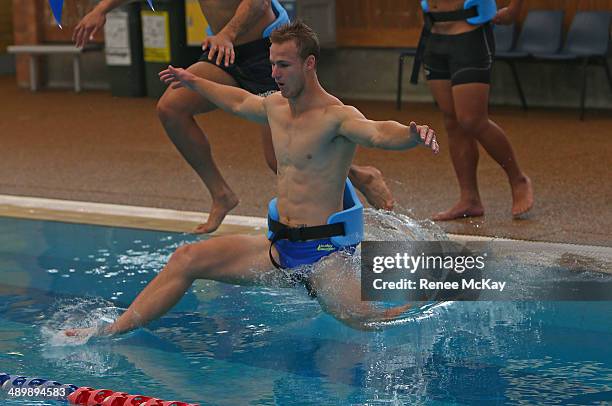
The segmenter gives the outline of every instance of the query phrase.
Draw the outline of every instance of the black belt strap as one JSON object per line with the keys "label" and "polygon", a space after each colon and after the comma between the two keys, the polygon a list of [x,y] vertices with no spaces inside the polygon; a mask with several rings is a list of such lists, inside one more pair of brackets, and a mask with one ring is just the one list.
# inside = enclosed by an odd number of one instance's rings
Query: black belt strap
{"label": "black belt strap", "polygon": [[432,22],[440,22],[459,21],[478,16],[478,11],[476,5],[468,9],[464,9],[442,12],[433,12],[427,13]]}
{"label": "black belt strap", "polygon": [[422,29],[414,59],[413,64],[410,81],[415,86],[418,82],[419,73],[423,58],[425,46],[430,33],[430,31],[426,23]]}
{"label": "black belt strap", "polygon": [[444,12],[434,12],[424,13],[424,23],[419,40],[413,64],[413,68],[411,74],[410,83],[417,85],[419,73],[422,62],[427,39],[431,33],[431,28],[435,22],[461,21],[473,17],[478,16],[477,8],[475,6],[468,9],[464,9]]}
{"label": "black belt strap", "polygon": [[272,247],[278,240],[287,239],[292,242],[315,240],[345,235],[344,223],[337,223],[314,226],[306,227],[290,227],[284,224],[270,218],[268,218],[268,223],[269,229],[273,234],[269,250],[269,256],[272,263],[276,268],[281,269],[281,266],[274,260],[272,253]]}

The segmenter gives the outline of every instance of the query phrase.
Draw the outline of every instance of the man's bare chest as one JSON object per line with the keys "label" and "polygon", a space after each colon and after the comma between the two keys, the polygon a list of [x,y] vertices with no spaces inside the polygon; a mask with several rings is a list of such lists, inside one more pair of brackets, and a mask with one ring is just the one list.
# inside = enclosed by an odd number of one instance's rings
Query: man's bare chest
{"label": "man's bare chest", "polygon": [[282,121],[271,126],[273,134],[273,142],[278,161],[283,164],[298,166],[302,166],[311,164],[325,158],[333,149],[333,142],[337,131],[335,127],[321,119],[312,118],[308,120]]}

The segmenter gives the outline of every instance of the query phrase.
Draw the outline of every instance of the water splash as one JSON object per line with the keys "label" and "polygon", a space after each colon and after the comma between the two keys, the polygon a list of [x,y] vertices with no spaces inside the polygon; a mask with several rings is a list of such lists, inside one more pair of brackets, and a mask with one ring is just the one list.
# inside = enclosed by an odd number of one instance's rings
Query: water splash
{"label": "water splash", "polygon": [[364,210],[364,240],[377,241],[446,241],[448,238],[443,230],[430,220],[417,220],[413,218],[409,214],[404,214],[393,212],[368,208]]}
{"label": "water splash", "polygon": [[[114,307],[112,303],[99,298],[78,298],[80,299],[59,300],[53,305],[49,311],[50,315],[45,323],[41,328],[41,333],[46,344],[52,346],[72,346],[85,344],[93,337],[98,336],[101,330],[120,315],[121,309]],[[65,334],[65,331],[70,329],[84,329],[82,334],[70,337]]]}

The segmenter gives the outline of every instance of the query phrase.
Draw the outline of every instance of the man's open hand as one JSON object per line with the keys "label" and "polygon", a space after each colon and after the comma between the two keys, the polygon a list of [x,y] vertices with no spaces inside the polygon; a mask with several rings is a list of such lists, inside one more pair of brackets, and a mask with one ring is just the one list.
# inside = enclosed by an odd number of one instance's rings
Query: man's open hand
{"label": "man's open hand", "polygon": [[86,45],[88,41],[93,40],[95,35],[104,25],[106,21],[105,13],[94,10],[87,14],[76,26],[73,33],[72,39],[77,47],[82,47]]}
{"label": "man's open hand", "polygon": [[205,51],[208,49],[208,58],[211,62],[216,57],[215,63],[220,66],[222,62],[226,67],[234,63],[235,57],[234,47],[232,42],[229,37],[228,37],[219,32],[219,34],[207,37],[202,44],[202,50]]}
{"label": "man's open hand", "polygon": [[419,141],[427,147],[429,147],[436,155],[439,151],[439,145],[437,142],[435,131],[426,125],[418,125],[414,122],[410,122],[410,129],[411,135],[416,136]]}
{"label": "man's open hand", "polygon": [[174,89],[185,87],[195,91],[194,85],[193,87],[194,82],[198,77],[186,70],[181,68],[176,68],[170,65],[169,65],[167,69],[159,73],[160,80]]}

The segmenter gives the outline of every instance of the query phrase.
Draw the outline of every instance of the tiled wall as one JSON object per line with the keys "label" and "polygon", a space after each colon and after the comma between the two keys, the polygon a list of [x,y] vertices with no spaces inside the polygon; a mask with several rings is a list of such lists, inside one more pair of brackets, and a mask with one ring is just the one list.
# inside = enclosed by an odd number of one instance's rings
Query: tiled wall
{"label": "tiled wall", "polygon": [[[40,42],[39,15],[44,0],[12,0],[13,34],[13,42],[16,44],[35,44]],[[18,55],[16,59],[17,82],[22,86],[27,87],[29,82],[28,56],[22,55]]]}

